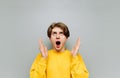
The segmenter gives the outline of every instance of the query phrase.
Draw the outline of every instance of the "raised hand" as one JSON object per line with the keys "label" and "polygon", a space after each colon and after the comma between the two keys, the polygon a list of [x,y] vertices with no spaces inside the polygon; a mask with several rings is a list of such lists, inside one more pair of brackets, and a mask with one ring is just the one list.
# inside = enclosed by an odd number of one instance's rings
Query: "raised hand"
{"label": "raised hand", "polygon": [[41,39],[39,39],[39,48],[42,55],[42,56],[46,58],[48,56],[48,52],[47,48],[43,43]]}
{"label": "raised hand", "polygon": [[76,42],[71,51],[72,55],[75,56],[79,50],[80,44],[80,38],[79,36]]}

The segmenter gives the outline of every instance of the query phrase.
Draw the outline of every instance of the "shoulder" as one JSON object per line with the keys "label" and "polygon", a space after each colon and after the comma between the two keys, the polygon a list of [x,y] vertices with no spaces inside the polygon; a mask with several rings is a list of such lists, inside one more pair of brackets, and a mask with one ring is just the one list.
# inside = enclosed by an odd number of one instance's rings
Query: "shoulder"
{"label": "shoulder", "polygon": [[41,57],[41,53],[39,53],[36,55],[36,59],[40,59]]}
{"label": "shoulder", "polygon": [[54,50],[53,49],[49,49],[48,52],[53,52]]}
{"label": "shoulder", "polygon": [[71,51],[67,49],[66,48],[65,53],[70,54],[71,54]]}

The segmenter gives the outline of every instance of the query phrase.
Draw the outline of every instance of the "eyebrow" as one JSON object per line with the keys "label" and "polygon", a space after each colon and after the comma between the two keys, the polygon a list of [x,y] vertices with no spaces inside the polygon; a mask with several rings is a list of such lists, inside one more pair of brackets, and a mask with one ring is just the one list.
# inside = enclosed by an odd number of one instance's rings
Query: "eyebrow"
{"label": "eyebrow", "polygon": [[55,31],[51,32],[54,33],[58,33]]}

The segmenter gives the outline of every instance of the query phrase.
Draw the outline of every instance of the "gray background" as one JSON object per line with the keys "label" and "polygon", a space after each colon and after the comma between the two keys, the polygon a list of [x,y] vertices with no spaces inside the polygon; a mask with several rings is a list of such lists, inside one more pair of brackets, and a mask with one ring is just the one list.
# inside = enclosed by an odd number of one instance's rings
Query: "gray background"
{"label": "gray background", "polygon": [[53,22],[63,22],[68,25],[69,28],[71,32],[71,36],[67,42],[66,46],[70,49],[71,49],[77,38],[79,35],[81,38],[81,43],[80,52],[90,73],[90,78],[120,78],[120,64],[119,60],[120,50],[119,45],[120,47],[120,35],[119,37],[120,31],[119,32],[120,26],[120,1],[118,0],[0,0],[0,78],[29,78],[29,71],[34,59],[39,52],[38,47],[38,39],[41,37],[48,48],[50,48],[50,44],[49,40],[46,35],[46,31],[49,25]]}

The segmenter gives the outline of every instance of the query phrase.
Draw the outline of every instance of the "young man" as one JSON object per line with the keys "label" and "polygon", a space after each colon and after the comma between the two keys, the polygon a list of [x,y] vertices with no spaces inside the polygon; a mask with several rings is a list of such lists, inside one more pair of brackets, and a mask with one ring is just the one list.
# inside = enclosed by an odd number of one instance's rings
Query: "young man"
{"label": "young man", "polygon": [[66,49],[65,44],[67,40],[70,35],[68,27],[63,23],[59,22],[58,23],[54,23],[50,25],[47,31],[47,34],[52,44],[52,49],[48,50],[47,51],[47,47],[42,43],[42,40],[39,40],[40,49],[41,53],[38,54],[35,60],[32,65],[30,72],[30,78],[88,78],[89,76],[89,74],[84,63],[84,61],[83,61],[81,56],[78,52],[80,45],[80,38],[78,38],[72,50],[73,51],[68,51],[70,50]]}

